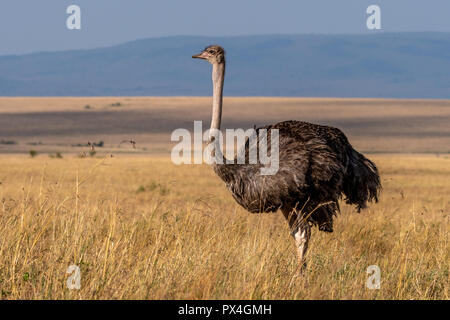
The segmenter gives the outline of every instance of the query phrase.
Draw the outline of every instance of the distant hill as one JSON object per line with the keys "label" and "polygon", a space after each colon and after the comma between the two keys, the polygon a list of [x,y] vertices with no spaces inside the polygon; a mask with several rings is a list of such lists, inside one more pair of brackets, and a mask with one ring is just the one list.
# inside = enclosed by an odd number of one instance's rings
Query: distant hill
{"label": "distant hill", "polygon": [[205,37],[183,36],[139,40],[112,47],[88,50],[76,50],[60,52],[50,52],[0,57],[0,96],[154,96],[211,95],[210,68],[206,62],[193,60],[191,56],[210,44],[221,44],[227,51],[227,68],[225,94],[232,96],[301,96],[336,97],[450,98],[450,33],[378,33],[371,35],[279,35],[232,37]]}

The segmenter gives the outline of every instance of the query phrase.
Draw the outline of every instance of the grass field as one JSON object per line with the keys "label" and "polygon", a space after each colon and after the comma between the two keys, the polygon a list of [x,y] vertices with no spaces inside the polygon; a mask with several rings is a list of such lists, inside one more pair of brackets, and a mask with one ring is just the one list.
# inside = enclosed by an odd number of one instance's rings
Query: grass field
{"label": "grass field", "polygon": [[[22,155],[0,157],[0,197],[2,204],[0,219],[0,286],[3,299],[203,299],[207,298],[246,299],[449,299],[449,268],[450,158],[445,156],[371,155],[380,168],[384,189],[380,202],[360,214],[353,212],[353,208],[343,205],[332,235],[313,230],[306,273],[299,276],[294,244],[282,214],[251,215],[236,204],[221,182],[207,166],[174,166],[167,157],[106,157],[102,159],[81,159],[74,157],[51,159],[43,156],[32,159]],[[366,289],[366,270],[369,265],[378,265],[381,270],[381,288],[377,290]],[[69,290],[66,285],[69,265],[77,265],[81,270],[81,290]]]}
{"label": "grass field", "polygon": [[[343,130],[353,145],[376,163],[380,169],[383,189],[380,201],[358,215],[352,207],[342,204],[342,213],[336,220],[334,233],[328,234],[313,230],[305,274],[299,275],[294,243],[281,213],[256,215],[249,214],[235,202],[220,180],[207,165],[174,165],[170,160],[170,132],[177,127],[192,130],[194,120],[204,120],[204,130],[210,121],[210,98],[0,98],[0,299],[319,299],[449,299],[450,265],[449,233],[450,205],[450,100],[325,99],[303,98],[226,98],[224,104],[224,128],[246,128],[288,119],[303,120],[336,126]],[[376,264],[381,269],[381,286],[378,291],[366,288],[367,268]],[[81,270],[81,290],[69,290],[67,268],[74,264]],[[88,142],[104,142],[89,156]],[[136,149],[120,142],[126,139],[136,140]],[[28,154],[31,149],[38,154],[33,158]]]}

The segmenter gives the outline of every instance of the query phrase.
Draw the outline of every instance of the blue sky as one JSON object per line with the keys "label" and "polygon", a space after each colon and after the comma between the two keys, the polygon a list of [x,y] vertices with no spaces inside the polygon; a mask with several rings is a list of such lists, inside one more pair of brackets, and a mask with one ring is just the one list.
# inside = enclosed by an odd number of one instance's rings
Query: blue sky
{"label": "blue sky", "polygon": [[[393,32],[404,31],[435,31],[450,32],[450,0],[261,0],[69,0],[0,0],[0,55],[59,50],[93,48],[111,45],[142,38],[178,35],[239,35],[293,33],[360,33],[369,32],[366,27],[366,8],[372,4],[380,5],[383,31]],[[80,5],[82,12],[82,30],[67,30],[65,22],[67,18],[66,9],[71,4]]]}

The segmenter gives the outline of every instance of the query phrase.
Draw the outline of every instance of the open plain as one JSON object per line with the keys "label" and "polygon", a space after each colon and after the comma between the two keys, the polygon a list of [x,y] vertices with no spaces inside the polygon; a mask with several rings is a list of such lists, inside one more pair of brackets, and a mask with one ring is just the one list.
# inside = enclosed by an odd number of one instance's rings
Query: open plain
{"label": "open plain", "polygon": [[[210,98],[115,98],[0,98],[0,288],[3,299],[449,299],[450,265],[449,233],[450,225],[450,100],[322,99],[308,98],[225,98],[223,128],[246,128],[289,119],[302,120],[335,126],[342,129],[356,149],[364,153],[379,166],[383,188],[380,202],[359,213],[343,203],[332,234],[326,234],[314,229],[307,258],[308,264],[304,273],[299,275],[294,244],[282,214],[250,214],[237,205],[220,180],[207,165],[174,165],[170,160],[170,132],[178,127],[193,130],[193,120],[203,120],[205,129],[209,124]],[[377,264],[381,271],[380,289],[367,289],[367,267]],[[67,268],[72,265],[79,267],[81,279],[80,289],[69,289]],[[129,143],[124,140],[136,141],[135,148]]]}

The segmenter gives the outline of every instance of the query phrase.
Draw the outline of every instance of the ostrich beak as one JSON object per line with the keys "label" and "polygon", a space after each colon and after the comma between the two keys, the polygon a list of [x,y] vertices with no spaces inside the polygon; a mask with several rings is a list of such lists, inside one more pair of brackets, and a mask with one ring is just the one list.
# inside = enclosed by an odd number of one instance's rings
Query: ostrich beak
{"label": "ostrich beak", "polygon": [[193,57],[191,58],[206,59],[207,59],[207,53],[204,51],[199,54],[191,56]]}

